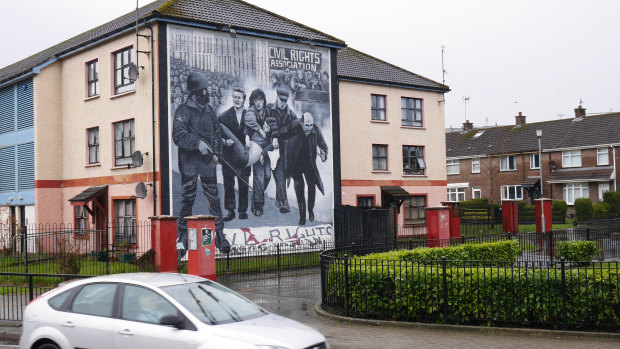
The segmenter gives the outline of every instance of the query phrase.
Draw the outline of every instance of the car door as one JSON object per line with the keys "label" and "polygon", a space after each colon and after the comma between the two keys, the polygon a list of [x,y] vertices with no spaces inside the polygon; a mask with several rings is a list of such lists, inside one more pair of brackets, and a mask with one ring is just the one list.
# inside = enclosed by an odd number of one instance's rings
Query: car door
{"label": "car door", "polygon": [[195,331],[180,329],[170,326],[160,325],[159,321],[162,316],[169,315],[180,315],[178,309],[163,297],[154,291],[145,287],[130,285],[125,285],[122,292],[120,318],[116,323],[114,335],[114,348],[150,349],[161,348],[172,348],[179,349],[188,348],[188,344],[195,335]]}
{"label": "car door", "polygon": [[111,318],[113,310],[114,300],[117,288],[117,284],[111,283],[95,283],[83,286],[74,298],[68,312],[57,312],[57,322],[59,325],[59,329],[66,337],[73,348],[77,348],[108,349],[113,347],[113,333],[115,326],[116,319]]}

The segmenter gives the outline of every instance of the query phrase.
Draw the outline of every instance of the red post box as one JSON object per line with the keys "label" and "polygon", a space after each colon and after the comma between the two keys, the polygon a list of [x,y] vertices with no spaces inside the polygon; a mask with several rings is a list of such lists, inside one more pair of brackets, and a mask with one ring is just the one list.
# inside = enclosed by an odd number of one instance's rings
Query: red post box
{"label": "red post box", "polygon": [[[545,233],[549,232],[552,228],[552,210],[551,208],[552,204],[552,200],[543,198],[535,200],[536,220],[536,231]],[[543,219],[544,221],[544,228],[543,225]]]}
{"label": "red post box", "polygon": [[151,247],[154,252],[154,266],[156,271],[165,272],[177,272],[177,252],[176,248],[177,230],[177,217],[171,216],[158,216],[149,218],[151,221]]}
{"label": "red post box", "polygon": [[216,281],[215,241],[216,236],[215,231],[215,217],[206,215],[195,215],[197,216],[186,217],[188,233],[188,273],[210,279]]}
{"label": "red post box", "polygon": [[460,228],[461,221],[460,210],[458,202],[442,202],[441,205],[449,207],[449,234],[451,239],[456,238],[461,238],[461,226]]}
{"label": "red post box", "polygon": [[503,232],[508,233],[515,233],[515,234],[519,232],[518,223],[518,203],[515,201],[502,201],[502,214],[503,228]]}
{"label": "red post box", "polygon": [[431,247],[450,246],[450,231],[449,226],[450,222],[449,211],[449,207],[428,207],[426,210],[426,217],[428,236],[428,246]]}

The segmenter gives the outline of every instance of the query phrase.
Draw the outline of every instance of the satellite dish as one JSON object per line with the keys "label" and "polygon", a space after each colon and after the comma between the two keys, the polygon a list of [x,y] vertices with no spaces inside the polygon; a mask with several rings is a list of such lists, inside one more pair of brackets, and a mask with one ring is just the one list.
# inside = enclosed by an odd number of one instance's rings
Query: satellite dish
{"label": "satellite dish", "polygon": [[139,75],[138,66],[137,68],[136,64],[131,64],[128,68],[128,77],[131,82],[132,82],[136,81]]}
{"label": "satellite dish", "polygon": [[552,160],[553,161],[549,161],[548,166],[549,164],[550,169],[555,170],[557,168],[557,164],[556,162]]}
{"label": "satellite dish", "polygon": [[136,195],[137,198],[143,199],[146,197],[147,193],[147,189],[145,183],[141,182],[137,184],[135,189]]}
{"label": "satellite dish", "polygon": [[143,158],[142,153],[138,150],[133,153],[131,157],[132,161],[132,163],[131,167],[141,167],[143,164]]}

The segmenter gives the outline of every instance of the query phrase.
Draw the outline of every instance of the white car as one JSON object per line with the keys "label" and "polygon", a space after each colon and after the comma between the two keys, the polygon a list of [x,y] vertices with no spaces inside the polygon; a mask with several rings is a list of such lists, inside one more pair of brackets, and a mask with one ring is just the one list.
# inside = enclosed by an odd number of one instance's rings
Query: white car
{"label": "white car", "polygon": [[101,276],[71,282],[55,289],[32,301],[25,309],[20,348],[25,349],[115,348],[148,349],[163,348],[234,349],[317,349],[330,348],[324,336],[316,330],[290,319],[272,314],[218,283],[194,275],[162,273],[135,273]]}

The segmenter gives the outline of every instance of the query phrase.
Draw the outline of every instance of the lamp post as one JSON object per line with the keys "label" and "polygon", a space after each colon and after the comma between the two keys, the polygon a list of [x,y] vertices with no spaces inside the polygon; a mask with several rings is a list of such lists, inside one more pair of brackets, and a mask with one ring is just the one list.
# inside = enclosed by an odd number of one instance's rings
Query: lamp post
{"label": "lamp post", "polygon": [[542,149],[541,144],[542,132],[541,128],[536,130],[536,135],[538,139],[539,157],[540,182],[540,191],[541,207],[542,215],[541,213],[542,228],[543,232],[546,232],[545,217],[544,206],[543,189],[543,185],[542,162]]}

